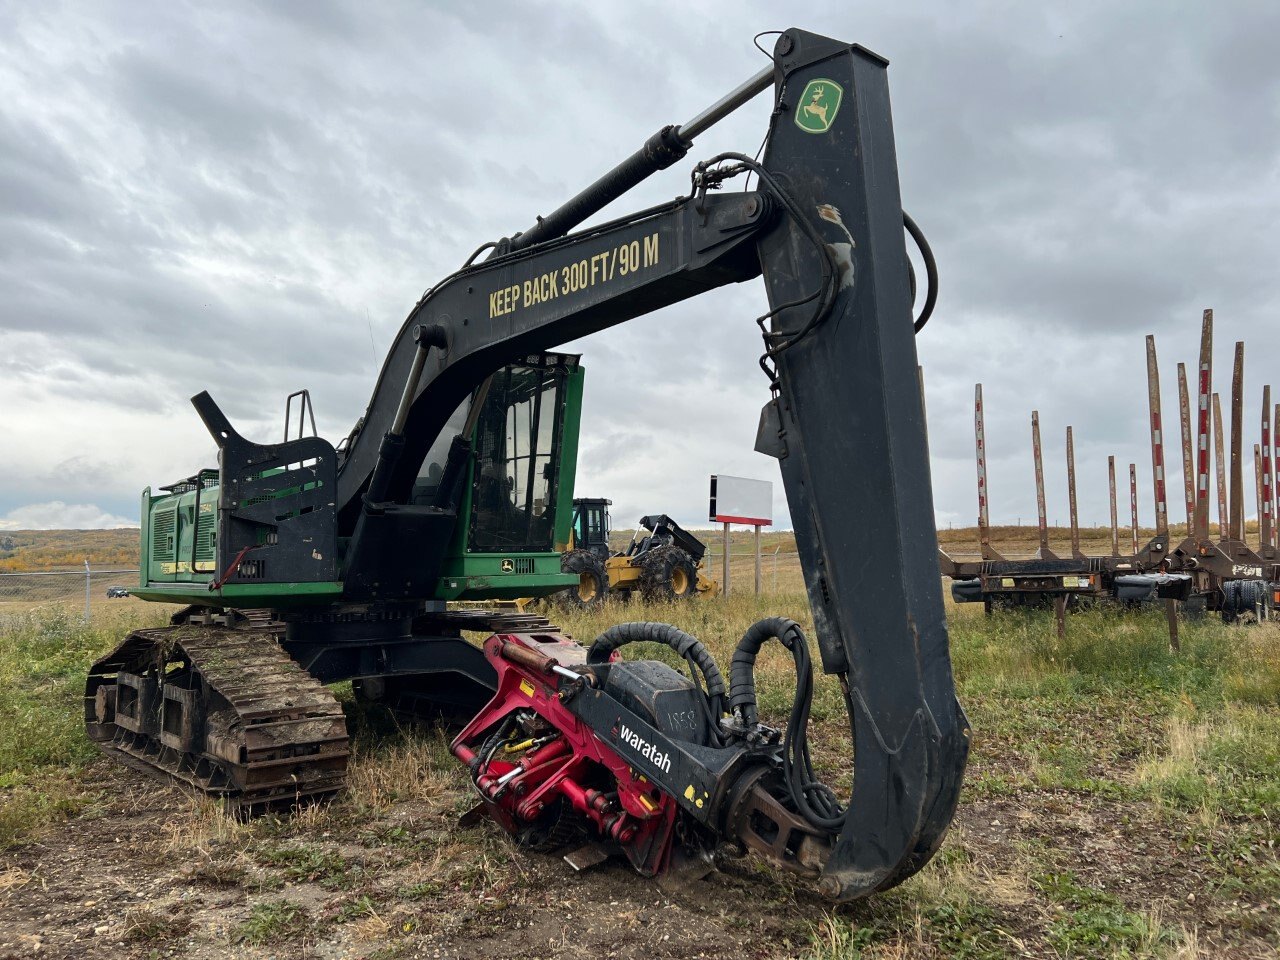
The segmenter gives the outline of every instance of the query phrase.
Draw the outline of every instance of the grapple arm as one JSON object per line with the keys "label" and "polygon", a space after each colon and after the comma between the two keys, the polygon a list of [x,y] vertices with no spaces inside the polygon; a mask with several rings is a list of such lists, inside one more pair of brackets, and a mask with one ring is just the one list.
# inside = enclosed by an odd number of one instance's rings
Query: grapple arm
{"label": "grapple arm", "polygon": [[779,38],[780,91],[764,164],[808,222],[790,218],[757,245],[772,309],[767,365],[775,371],[775,395],[762,416],[757,448],[779,458],[825,672],[842,677],[854,737],[854,785],[844,822],[823,872],[825,892],[844,899],[892,885],[918,869],[936,849],[955,808],[967,756],[969,727],[955,698],[938,566],[926,435],[912,325],[910,283],[884,59],[860,48],[792,29]]}

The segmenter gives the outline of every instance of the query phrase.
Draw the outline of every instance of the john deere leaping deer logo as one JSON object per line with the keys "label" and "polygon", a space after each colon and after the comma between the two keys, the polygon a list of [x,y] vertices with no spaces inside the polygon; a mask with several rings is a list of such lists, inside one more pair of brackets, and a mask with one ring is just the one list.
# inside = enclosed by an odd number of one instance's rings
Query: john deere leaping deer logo
{"label": "john deere leaping deer logo", "polygon": [[820,134],[829,130],[834,121],[842,99],[843,91],[839,84],[827,79],[813,79],[804,88],[794,115],[796,125],[806,132]]}

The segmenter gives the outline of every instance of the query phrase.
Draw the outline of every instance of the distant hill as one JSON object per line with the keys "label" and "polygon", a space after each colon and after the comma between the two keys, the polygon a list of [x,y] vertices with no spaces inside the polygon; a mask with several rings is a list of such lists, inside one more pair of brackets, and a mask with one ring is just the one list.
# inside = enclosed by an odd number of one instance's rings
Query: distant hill
{"label": "distant hill", "polygon": [[0,531],[0,572],[16,572],[81,568],[86,559],[95,567],[137,568],[139,560],[139,528],[123,528],[104,530],[30,530]]}

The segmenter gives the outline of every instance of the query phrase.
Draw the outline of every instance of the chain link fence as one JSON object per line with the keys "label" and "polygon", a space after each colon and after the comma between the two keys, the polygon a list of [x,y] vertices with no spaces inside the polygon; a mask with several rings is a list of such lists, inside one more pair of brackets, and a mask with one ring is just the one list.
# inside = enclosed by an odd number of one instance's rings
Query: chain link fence
{"label": "chain link fence", "polygon": [[58,606],[75,609],[82,613],[86,620],[91,620],[95,609],[105,603],[128,596],[129,589],[138,582],[139,571],[135,569],[94,569],[87,562],[81,570],[43,571],[0,574],[0,614],[22,614],[41,607]]}
{"label": "chain link fence", "polygon": [[[761,550],[761,593],[790,593],[804,590],[803,573],[800,566],[798,554],[794,550],[788,551],[780,547],[766,547]],[[751,547],[734,547],[729,550],[730,595],[752,594],[755,590],[755,551]],[[709,544],[703,560],[702,572],[707,576],[718,581],[723,580],[724,562],[724,552],[721,544]]]}

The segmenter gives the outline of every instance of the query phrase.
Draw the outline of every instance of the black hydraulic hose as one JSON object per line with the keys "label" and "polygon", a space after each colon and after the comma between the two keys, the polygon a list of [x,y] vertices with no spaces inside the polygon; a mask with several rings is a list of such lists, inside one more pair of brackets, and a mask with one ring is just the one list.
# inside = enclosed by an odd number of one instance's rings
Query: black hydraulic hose
{"label": "black hydraulic hose", "polygon": [[730,709],[743,727],[753,729],[758,721],[754,673],[755,659],[765,643],[775,638],[792,653],[796,670],[796,691],[783,743],[783,773],[786,789],[797,812],[819,831],[836,832],[842,826],[845,812],[832,790],[815,777],[807,743],[807,728],[812,700],[813,674],[806,638],[798,624],[787,618],[769,618],[755,623],[746,631],[735,650],[731,666]]}
{"label": "black hydraulic hose", "polygon": [[[818,256],[822,274],[818,287],[809,294],[779,305],[756,319],[766,342],[766,351],[759,364],[771,380],[777,382],[776,374],[768,368],[767,361],[772,360],[803,339],[826,318],[837,293],[836,280],[839,272],[832,253],[800,207],[767,169],[753,159],[737,152],[725,152],[696,165],[693,177],[704,176],[716,166],[727,161],[732,161],[739,166],[730,168],[729,172],[745,170],[755,173],[760,182],[779,203],[798,229],[812,244]],[[807,321],[794,333],[776,333],[768,331],[765,326],[766,322],[784,310],[816,301],[817,303]]]}
{"label": "black hydraulic hose", "polygon": [[926,270],[926,299],[920,314],[914,321],[914,332],[919,333],[930,319],[936,304],[938,291],[938,272],[935,258],[923,232],[911,217],[903,210],[904,226],[915,242],[921,254]]}
{"label": "black hydraulic hose", "polygon": [[[587,664],[603,664],[615,650],[630,643],[651,642],[665,645],[673,650],[689,664],[703,705],[710,735],[717,744],[721,741],[719,719],[724,712],[725,682],[719,668],[709,650],[695,637],[669,624],[654,622],[629,622],[616,625],[606,630],[595,639],[588,650]],[[698,681],[699,673],[706,685],[705,693]]]}

